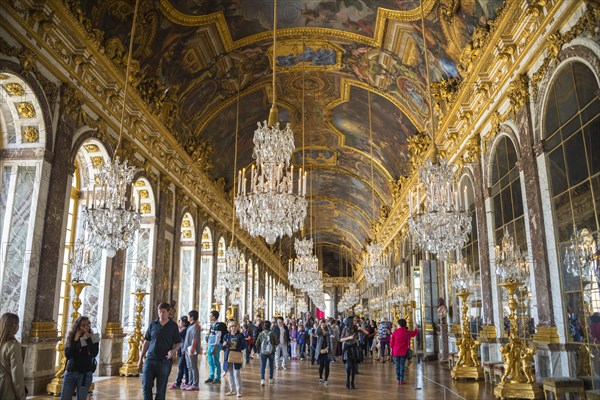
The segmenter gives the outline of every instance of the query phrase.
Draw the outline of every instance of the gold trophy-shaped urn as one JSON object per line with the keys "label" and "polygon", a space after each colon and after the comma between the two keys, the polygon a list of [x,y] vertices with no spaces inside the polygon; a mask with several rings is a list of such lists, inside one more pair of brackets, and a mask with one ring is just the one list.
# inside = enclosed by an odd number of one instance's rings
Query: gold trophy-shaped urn
{"label": "gold trophy-shaped urn", "polygon": [[469,308],[467,300],[471,293],[468,289],[462,289],[457,293],[462,301],[462,325],[461,338],[457,340],[458,354],[458,359],[451,373],[453,379],[465,378],[478,380],[483,377],[483,373],[478,355],[478,349],[480,342],[474,339],[471,334],[468,312]]}

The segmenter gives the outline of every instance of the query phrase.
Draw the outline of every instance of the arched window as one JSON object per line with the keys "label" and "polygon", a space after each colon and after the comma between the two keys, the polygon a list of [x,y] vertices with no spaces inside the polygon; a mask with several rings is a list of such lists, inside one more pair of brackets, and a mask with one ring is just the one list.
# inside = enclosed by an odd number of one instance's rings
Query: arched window
{"label": "arched window", "polygon": [[[493,240],[496,245],[501,244],[505,229],[514,238],[516,245],[527,255],[527,242],[520,174],[517,164],[517,152],[514,144],[507,136],[503,135],[498,140],[494,149],[490,165],[491,186],[490,190],[492,203],[493,217]],[[499,319],[503,325],[503,335],[508,335],[509,325],[508,316],[510,312],[508,306],[506,291],[498,286],[499,305]],[[526,310],[520,312],[519,325],[519,333],[521,337],[529,335],[529,331],[524,328],[529,325],[530,303],[528,296],[520,296],[524,303],[519,305],[520,310]]]}
{"label": "arched window", "polygon": [[180,248],[180,256],[179,303],[178,301],[180,315],[186,315],[193,307],[193,300],[195,269],[195,247],[196,243],[195,230],[195,225],[192,217],[190,213],[185,213],[183,217],[181,225]]}
{"label": "arched window", "polygon": [[[122,322],[124,329],[128,332],[132,332],[134,327],[135,319],[135,298],[132,294],[135,290],[133,279],[133,271],[136,266],[141,263],[146,265],[151,271],[150,276],[154,278],[154,264],[153,266],[155,218],[156,205],[153,190],[146,178],[139,178],[134,184],[134,204],[139,204],[139,209],[142,215],[140,228],[136,233],[132,245],[127,248],[125,258],[125,269],[124,278]],[[151,317],[155,312],[154,306],[151,307],[151,300],[152,294],[145,297],[142,323],[143,327],[144,332]],[[151,293],[155,282],[151,280],[149,290]],[[124,345],[124,355],[126,355],[128,350],[125,342]]]}
{"label": "arched window", "polygon": [[209,313],[211,309],[213,280],[213,259],[214,255],[213,244],[213,237],[211,231],[208,227],[205,227],[202,234],[201,251],[201,263],[199,299],[199,319],[204,324],[209,323]]}
{"label": "arched window", "polygon": [[[595,313],[600,312],[600,298],[598,286],[600,276],[597,271],[590,280],[582,278],[581,263],[568,256],[569,250],[573,248],[571,240],[575,225],[580,233],[584,229],[597,244],[600,214],[600,107],[598,78],[588,66],[580,62],[572,62],[563,66],[555,77],[549,90],[545,110],[542,145],[545,152],[554,225],[554,230],[560,265],[563,296],[564,328],[567,341],[597,343],[600,337],[592,324],[600,324],[600,318]],[[597,360],[593,354],[591,358],[585,356],[577,358],[579,372],[587,369],[586,375],[589,375],[589,359]],[[596,372],[599,365],[595,365],[591,370]],[[590,332],[591,337],[585,332]]]}

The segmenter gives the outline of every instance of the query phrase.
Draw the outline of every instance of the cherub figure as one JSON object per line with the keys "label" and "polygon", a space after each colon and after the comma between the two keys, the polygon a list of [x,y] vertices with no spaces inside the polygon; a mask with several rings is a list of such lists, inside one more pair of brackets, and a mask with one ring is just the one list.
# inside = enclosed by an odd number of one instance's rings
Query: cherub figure
{"label": "cherub figure", "polygon": [[527,347],[522,351],[520,363],[521,363],[521,370],[525,378],[527,383],[533,383],[535,379],[532,374],[531,365],[533,358],[536,353],[536,348],[532,346],[531,347]]}

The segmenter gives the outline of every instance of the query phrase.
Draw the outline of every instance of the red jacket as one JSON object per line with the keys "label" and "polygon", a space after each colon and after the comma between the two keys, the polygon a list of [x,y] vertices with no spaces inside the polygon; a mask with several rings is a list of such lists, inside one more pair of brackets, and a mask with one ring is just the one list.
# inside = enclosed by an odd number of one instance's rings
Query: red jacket
{"label": "red jacket", "polygon": [[411,331],[404,327],[400,327],[394,331],[391,337],[390,348],[391,346],[391,356],[405,356],[409,348],[410,343],[410,339],[418,334],[418,329]]}

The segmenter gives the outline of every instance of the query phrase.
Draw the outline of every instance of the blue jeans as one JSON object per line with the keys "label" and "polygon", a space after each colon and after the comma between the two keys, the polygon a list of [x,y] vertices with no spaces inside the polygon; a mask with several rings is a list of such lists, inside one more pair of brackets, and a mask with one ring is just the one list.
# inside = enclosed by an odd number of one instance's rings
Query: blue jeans
{"label": "blue jeans", "polygon": [[182,354],[179,361],[178,368],[178,373],[175,384],[178,386],[181,386],[183,380],[185,380],[186,384],[190,384],[188,370],[186,364],[186,356]]}
{"label": "blue jeans", "polygon": [[275,354],[267,355],[262,355],[261,353],[261,370],[260,372],[261,380],[264,379],[265,375],[265,371],[267,363],[267,360],[269,363],[269,379],[273,379],[274,371]]}
{"label": "blue jeans", "polygon": [[251,348],[252,347],[248,346],[245,351],[246,364],[250,363]]}
{"label": "blue jeans", "polygon": [[75,389],[77,389],[76,396],[76,400],[85,400],[92,382],[93,376],[92,372],[80,373],[82,372],[73,372],[65,371],[60,399],[61,400],[72,399]]}
{"label": "blue jeans", "polygon": [[156,378],[156,393],[155,400],[165,400],[166,390],[169,375],[171,371],[173,363],[171,359],[158,360],[153,358],[147,358],[143,368],[142,381],[143,392],[144,400],[152,400],[152,389],[154,385],[154,381]]}
{"label": "blue jeans", "polygon": [[404,381],[404,377],[405,365],[406,357],[404,356],[396,356],[394,358],[396,370],[396,377],[398,381]]}
{"label": "blue jeans", "polygon": [[304,343],[300,343],[299,346],[299,356],[300,358],[304,358],[305,356],[305,350],[306,344]]}
{"label": "blue jeans", "polygon": [[207,355],[209,366],[209,379],[220,380],[221,378],[221,372],[220,353],[222,348],[221,343],[217,345],[213,345],[209,346],[207,351]]}
{"label": "blue jeans", "polygon": [[388,341],[380,341],[380,356],[382,359],[381,361],[385,361],[383,359],[386,353],[385,349],[387,348],[388,351],[387,352],[388,356],[390,353],[390,342]]}

